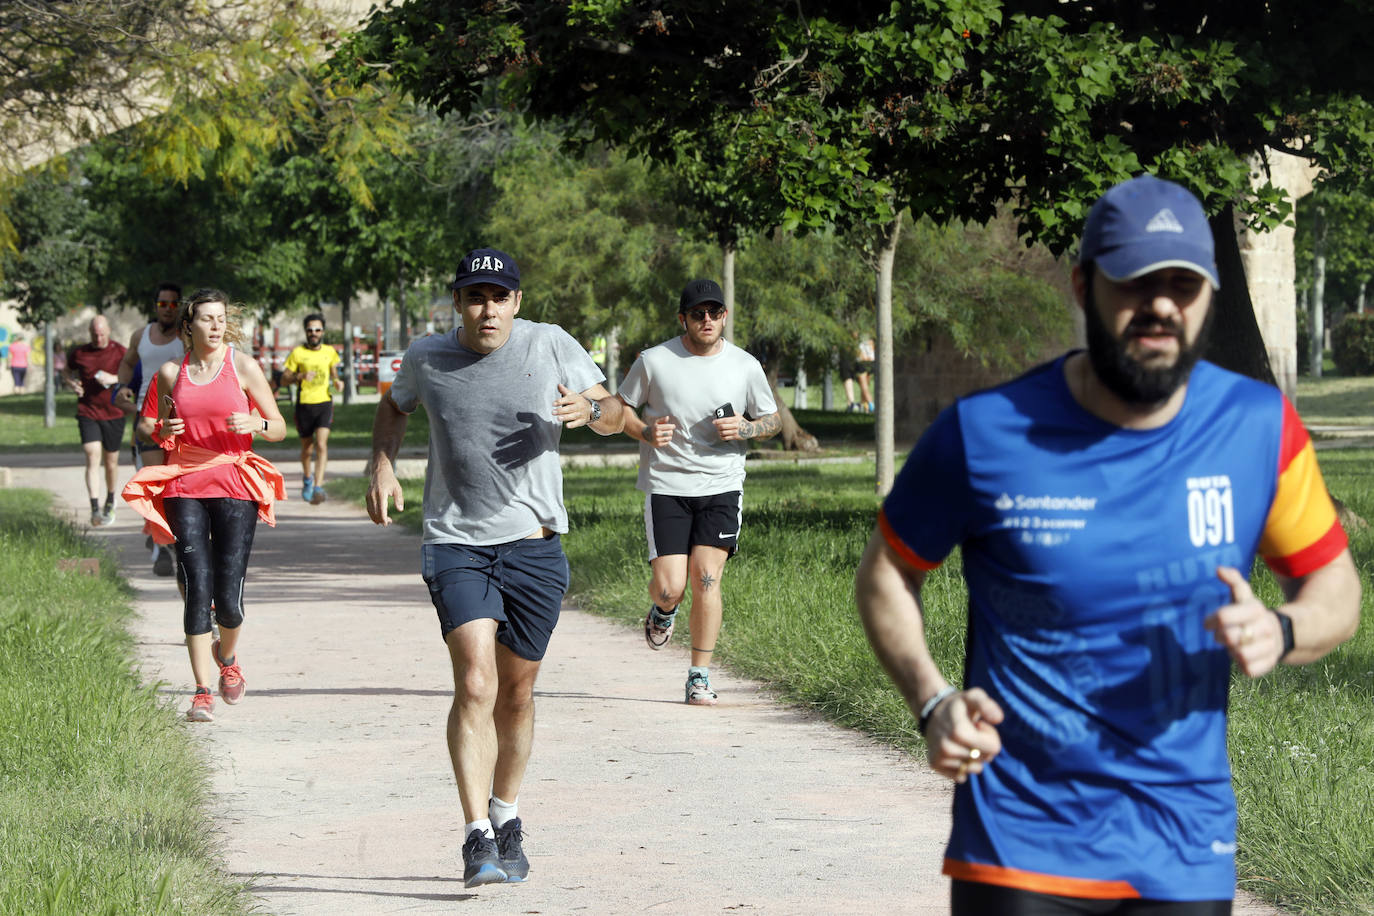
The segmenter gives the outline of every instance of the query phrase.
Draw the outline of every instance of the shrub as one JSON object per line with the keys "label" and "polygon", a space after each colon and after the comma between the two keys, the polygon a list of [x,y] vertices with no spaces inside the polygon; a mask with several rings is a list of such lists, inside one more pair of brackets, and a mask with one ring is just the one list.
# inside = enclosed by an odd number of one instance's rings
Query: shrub
{"label": "shrub", "polygon": [[1374,375],[1374,313],[1349,315],[1332,330],[1331,338],[1333,359],[1338,372],[1343,376],[1363,376]]}

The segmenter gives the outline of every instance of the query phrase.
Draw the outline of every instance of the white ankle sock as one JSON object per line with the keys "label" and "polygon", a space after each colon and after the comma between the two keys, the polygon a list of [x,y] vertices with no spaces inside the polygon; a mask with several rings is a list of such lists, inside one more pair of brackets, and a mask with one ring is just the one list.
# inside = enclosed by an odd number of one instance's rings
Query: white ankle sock
{"label": "white ankle sock", "polygon": [[494,833],[490,819],[481,819],[465,824],[463,833],[465,839],[475,830],[480,830],[486,837],[494,839]]}
{"label": "white ankle sock", "polygon": [[495,796],[491,796],[489,804],[490,822],[495,827],[500,827],[518,816],[517,804],[519,798],[509,803]]}

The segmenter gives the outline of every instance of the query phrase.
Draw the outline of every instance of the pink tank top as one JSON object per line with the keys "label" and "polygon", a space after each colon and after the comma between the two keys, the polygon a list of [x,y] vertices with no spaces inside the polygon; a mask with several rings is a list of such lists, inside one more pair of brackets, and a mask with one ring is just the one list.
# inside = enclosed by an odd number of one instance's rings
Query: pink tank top
{"label": "pink tank top", "polygon": [[[185,422],[186,428],[179,438],[187,444],[228,454],[243,454],[251,451],[252,436],[230,432],[226,424],[231,413],[249,411],[249,403],[233,365],[234,348],[228,346],[223,363],[213,379],[204,383],[196,383],[189,378],[187,371],[189,356],[183,358],[172,393],[177,413]],[[163,496],[174,497],[254,499],[236,465],[224,465],[180,476],[169,482]]]}

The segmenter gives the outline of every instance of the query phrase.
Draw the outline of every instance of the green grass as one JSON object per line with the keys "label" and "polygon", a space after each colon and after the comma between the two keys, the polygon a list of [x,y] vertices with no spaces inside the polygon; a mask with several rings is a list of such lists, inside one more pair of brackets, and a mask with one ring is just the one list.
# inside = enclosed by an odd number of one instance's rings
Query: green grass
{"label": "green grass", "polygon": [[108,558],[101,557],[99,576],[57,571],[57,559],[98,555],[100,549],[51,516],[46,492],[0,489],[0,580],[6,584],[0,602],[0,914],[242,914],[253,905],[245,890],[216,869],[212,824],[205,813],[207,770],[173,709],[159,704],[154,686],[141,686],[130,661],[135,649],[127,628],[131,594]]}
{"label": "green grass", "polygon": [[1300,376],[1297,385],[1298,390],[1296,405],[1306,425],[1347,425],[1374,426],[1374,377],[1324,377],[1318,380]]}
{"label": "green grass", "polygon": [[[873,527],[876,509],[871,462],[835,465],[750,462],[741,550],[727,567],[724,583],[728,611],[716,658],[738,673],[766,681],[784,697],[913,752],[923,749],[914,722],[869,649],[852,602],[853,572]],[[1374,913],[1374,875],[1368,850],[1374,849],[1374,762],[1374,732],[1367,714],[1374,699],[1374,637],[1369,626],[1322,662],[1300,668],[1285,668],[1256,681],[1235,677],[1231,707],[1231,746],[1240,811],[1240,885],[1263,898],[1317,914]],[[578,606],[638,629],[648,602],[641,496],[634,488],[633,468],[565,470],[565,493],[572,526],[564,541],[574,575],[569,599]],[[947,678],[956,683],[961,679],[967,597],[956,554],[925,583],[928,641]],[[1374,450],[1323,451],[1321,460],[1331,490],[1363,518],[1374,518],[1374,490],[1367,472]],[[1374,569],[1374,528],[1352,533],[1352,546],[1359,569]],[[419,530],[421,480],[403,481],[409,500],[399,522]],[[1254,579],[1263,598],[1278,602],[1277,586],[1261,564]],[[355,479],[332,482],[340,497],[361,498],[366,482]],[[1366,580],[1363,613],[1374,611],[1374,592]]]}

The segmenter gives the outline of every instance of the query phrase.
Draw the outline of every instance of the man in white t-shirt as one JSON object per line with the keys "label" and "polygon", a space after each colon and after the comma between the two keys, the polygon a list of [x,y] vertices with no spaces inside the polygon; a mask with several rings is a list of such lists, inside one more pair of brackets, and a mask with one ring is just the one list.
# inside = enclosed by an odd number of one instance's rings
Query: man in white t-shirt
{"label": "man in white t-shirt", "polygon": [[691,579],[690,625],[693,644],[684,700],[691,705],[715,705],[717,697],[709,680],[709,666],[722,623],[723,607],[720,582],[726,560],[736,551],[741,525],[746,439],[765,439],[778,433],[781,424],[770,388],[758,360],[722,338],[727,311],[720,287],[710,279],[690,281],[681,293],[678,316],[684,334],[642,352],[617,393],[627,407],[624,433],[642,443],[637,488],[645,492],[645,521],[652,575],[649,588],[652,603],[644,623],[646,643],[654,650],[662,649],[672,636],[676,611]]}

